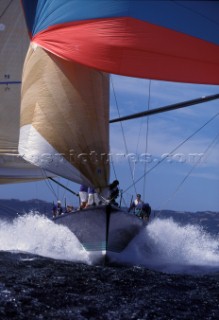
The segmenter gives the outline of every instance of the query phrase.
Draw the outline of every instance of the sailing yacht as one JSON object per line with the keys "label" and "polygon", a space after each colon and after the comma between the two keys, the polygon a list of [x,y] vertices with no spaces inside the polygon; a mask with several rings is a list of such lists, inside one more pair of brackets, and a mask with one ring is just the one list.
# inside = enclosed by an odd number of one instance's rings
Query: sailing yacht
{"label": "sailing yacht", "polygon": [[[1,74],[1,94],[4,98],[1,102],[1,108],[11,108],[15,126],[12,130],[9,122],[4,122],[4,127],[1,131],[1,162],[6,163],[1,168],[2,172],[1,176],[2,182],[22,181],[47,178],[53,175],[60,176],[80,184],[94,187],[105,200],[105,191],[109,184],[110,166],[108,159],[109,151],[109,73],[134,77],[182,82],[218,84],[219,64],[219,29],[217,23],[219,8],[218,2],[210,1],[195,2],[173,1],[131,1],[65,0],[61,1],[39,0],[21,0],[21,5],[17,0],[0,2],[1,22],[0,40],[5,45],[1,51],[1,61],[7,61]],[[112,256],[119,255],[127,246],[145,227],[145,222],[119,208],[113,206],[107,203],[75,213],[63,215],[55,219],[55,223],[65,225],[77,236],[83,247],[91,253],[95,263],[110,261]],[[21,48],[16,48],[16,53],[10,46],[15,35],[19,38]],[[7,94],[9,90],[14,90],[12,103],[7,99]],[[20,85],[19,78],[22,66],[21,96],[19,91]],[[10,175],[6,170],[9,165]],[[21,60],[17,58],[18,52]]]}

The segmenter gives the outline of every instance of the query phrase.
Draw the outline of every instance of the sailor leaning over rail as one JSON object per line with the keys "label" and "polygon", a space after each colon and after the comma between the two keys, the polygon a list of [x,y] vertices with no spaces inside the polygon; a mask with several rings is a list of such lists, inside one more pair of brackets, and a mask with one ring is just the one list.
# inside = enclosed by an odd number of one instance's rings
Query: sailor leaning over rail
{"label": "sailor leaning over rail", "polygon": [[141,195],[139,193],[138,195],[137,193],[136,198],[131,204],[128,210],[129,213],[132,209],[136,215],[139,216],[141,215],[139,214],[141,214],[144,203],[141,199]]}
{"label": "sailor leaning over rail", "polygon": [[148,221],[150,216],[151,210],[151,208],[149,204],[147,203],[143,203],[145,202],[141,200],[141,195],[139,194],[137,194],[136,198],[131,204],[128,210],[129,213],[132,210],[134,210],[134,214],[138,216],[140,218],[145,219],[143,220]]}

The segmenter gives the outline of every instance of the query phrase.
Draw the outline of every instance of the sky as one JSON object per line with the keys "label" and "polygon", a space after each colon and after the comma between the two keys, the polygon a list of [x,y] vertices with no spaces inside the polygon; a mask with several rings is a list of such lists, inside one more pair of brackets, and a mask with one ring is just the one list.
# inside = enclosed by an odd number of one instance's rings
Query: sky
{"label": "sky", "polygon": [[[115,123],[110,125],[110,147],[111,161],[114,169],[111,169],[111,181],[117,178],[120,182],[120,187],[123,191],[123,205],[129,206],[131,199],[138,193],[142,194],[143,201],[150,203],[152,209],[160,210],[165,209],[181,211],[219,211],[219,136],[219,116],[216,116],[219,111],[219,100],[209,102],[138,119]],[[187,84],[131,78],[112,75],[111,80],[110,115],[110,119],[146,110],[156,108],[183,101],[219,93],[219,86]],[[58,199],[74,205],[78,205],[78,198],[59,187],[46,181],[0,186],[1,198],[6,199],[11,198],[25,200],[36,198],[52,202]],[[77,193],[80,185],[59,178],[58,180]],[[133,181],[138,181],[134,188]]]}
{"label": "sky", "polygon": [[[137,186],[136,191],[143,194],[144,201],[148,201],[156,210],[167,209],[185,211],[197,211],[207,210],[218,211],[219,205],[219,168],[218,164],[219,154],[218,145],[219,147],[218,128],[219,121],[218,116],[211,120],[219,111],[219,100],[214,101],[156,115],[139,119],[123,122],[123,127],[125,134],[129,152],[134,154],[135,164],[134,177],[135,181],[142,177]],[[148,108],[148,102],[150,109],[218,93],[219,87],[207,85],[196,85],[156,81],[142,80],[130,78],[125,78],[122,83],[121,77],[113,77],[114,88],[118,88],[117,102],[120,107],[120,115],[138,112]],[[111,125],[111,140],[115,142],[120,128],[120,123]],[[132,184],[124,173],[123,189],[127,189]],[[118,172],[122,173],[127,162],[120,159]],[[113,149],[115,153],[123,149],[122,145],[117,142]],[[111,118],[118,117],[116,110],[113,106]],[[135,195],[134,190],[131,188],[126,192]],[[147,161],[141,155],[145,153],[148,154]],[[144,180],[145,164],[147,173]],[[203,125],[209,121],[209,125]],[[147,145],[146,142],[146,131],[147,133]],[[112,105],[116,103],[112,101]],[[193,135],[198,130],[197,134]],[[188,139],[185,143],[182,142]]]}

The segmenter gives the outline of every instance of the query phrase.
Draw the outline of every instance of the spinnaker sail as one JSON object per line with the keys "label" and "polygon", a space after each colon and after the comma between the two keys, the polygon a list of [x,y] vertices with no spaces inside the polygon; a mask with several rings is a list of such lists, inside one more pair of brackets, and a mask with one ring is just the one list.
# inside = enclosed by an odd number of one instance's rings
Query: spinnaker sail
{"label": "spinnaker sail", "polygon": [[62,0],[55,1],[41,0],[22,0],[26,18],[29,34],[33,42],[56,55],[68,60],[73,61],[110,73],[143,78],[182,82],[219,84],[219,27],[218,23],[219,1],[153,1],[131,0]]}
{"label": "spinnaker sail", "polygon": [[21,0],[30,38],[30,46],[25,62],[22,82],[20,152],[27,161],[77,182],[102,188],[108,184],[109,168],[108,156],[109,152],[108,121],[109,96],[108,73],[162,80],[197,83],[219,84],[219,28],[218,23],[219,5],[218,1],[132,1],[66,0],[62,1],[34,0]]}

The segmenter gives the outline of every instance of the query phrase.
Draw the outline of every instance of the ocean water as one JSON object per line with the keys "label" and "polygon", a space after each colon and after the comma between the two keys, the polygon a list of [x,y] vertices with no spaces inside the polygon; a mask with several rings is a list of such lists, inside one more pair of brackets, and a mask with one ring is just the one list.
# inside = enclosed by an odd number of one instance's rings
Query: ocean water
{"label": "ocean water", "polygon": [[[0,219],[0,319],[132,319],[219,319],[219,232],[214,228],[212,232],[201,224],[187,221],[182,224],[174,220],[174,217],[164,218],[153,218],[150,223],[126,249],[121,256],[118,267],[110,267],[92,266],[89,259],[89,254],[83,249],[75,236],[66,228],[55,224],[45,216],[34,211],[11,220]],[[214,217],[208,215],[205,219],[213,219]],[[134,261],[134,266],[129,266],[130,261]]]}

